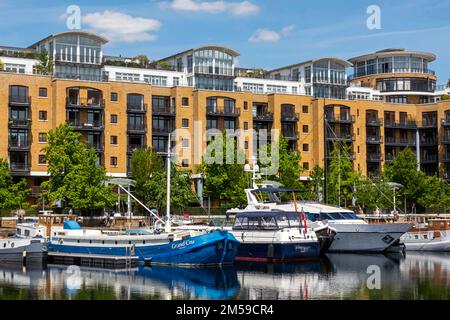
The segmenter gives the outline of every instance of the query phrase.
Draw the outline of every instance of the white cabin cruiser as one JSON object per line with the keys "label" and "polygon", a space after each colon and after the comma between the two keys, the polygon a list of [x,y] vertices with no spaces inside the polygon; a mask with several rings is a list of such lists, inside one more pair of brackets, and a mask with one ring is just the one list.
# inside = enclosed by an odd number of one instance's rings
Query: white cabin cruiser
{"label": "white cabin cruiser", "polygon": [[299,201],[295,200],[287,201],[282,201],[286,193],[290,193],[296,190],[269,188],[245,189],[247,197],[248,205],[244,210],[234,209],[230,210],[229,213],[236,214],[240,212],[253,211],[257,210],[293,212],[299,211],[306,213],[309,221],[320,238],[320,231],[329,229],[337,232],[327,252],[383,252],[393,245],[397,245],[400,241],[400,237],[410,229],[414,225],[409,223],[381,224],[369,224],[362,219],[358,218],[353,211],[321,204],[317,202],[309,201]]}
{"label": "white cabin cruiser", "polygon": [[0,239],[0,263],[11,263],[24,261],[24,259],[38,261],[43,261],[46,253],[46,249],[45,244],[42,240],[36,239],[9,238]]}
{"label": "white cabin cruiser", "polygon": [[418,223],[408,232],[401,237],[401,239],[405,245],[407,251],[420,251],[443,252],[450,252],[450,219],[440,218],[432,218],[423,223]]}

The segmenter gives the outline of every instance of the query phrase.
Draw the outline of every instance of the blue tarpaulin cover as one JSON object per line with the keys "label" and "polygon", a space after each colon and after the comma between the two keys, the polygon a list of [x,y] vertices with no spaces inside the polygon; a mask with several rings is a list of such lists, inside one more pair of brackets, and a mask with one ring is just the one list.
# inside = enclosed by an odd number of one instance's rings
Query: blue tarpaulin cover
{"label": "blue tarpaulin cover", "polygon": [[64,229],[73,230],[80,230],[81,228],[79,224],[75,221],[65,221],[64,224]]}

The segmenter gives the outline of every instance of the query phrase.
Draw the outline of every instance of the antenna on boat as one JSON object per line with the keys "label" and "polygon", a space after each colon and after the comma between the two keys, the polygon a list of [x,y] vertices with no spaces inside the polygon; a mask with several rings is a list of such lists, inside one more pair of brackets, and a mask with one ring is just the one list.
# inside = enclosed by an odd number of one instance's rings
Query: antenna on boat
{"label": "antenna on boat", "polygon": [[258,178],[256,174],[259,172],[259,167],[257,163],[257,158],[254,156],[248,159],[252,161],[252,165],[251,169],[249,164],[246,164],[244,167],[244,171],[252,173],[252,187],[255,189],[257,189],[256,181]]}

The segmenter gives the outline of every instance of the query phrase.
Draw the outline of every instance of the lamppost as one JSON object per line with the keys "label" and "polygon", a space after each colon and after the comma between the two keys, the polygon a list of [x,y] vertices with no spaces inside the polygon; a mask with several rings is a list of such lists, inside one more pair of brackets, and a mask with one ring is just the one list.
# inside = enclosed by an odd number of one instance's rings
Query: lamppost
{"label": "lamppost", "polygon": [[400,190],[399,189],[404,187],[403,185],[398,183],[392,182],[388,182],[387,185],[391,187],[392,187],[393,191],[393,199],[394,211],[393,209],[394,215],[397,212],[396,207],[396,190]]}

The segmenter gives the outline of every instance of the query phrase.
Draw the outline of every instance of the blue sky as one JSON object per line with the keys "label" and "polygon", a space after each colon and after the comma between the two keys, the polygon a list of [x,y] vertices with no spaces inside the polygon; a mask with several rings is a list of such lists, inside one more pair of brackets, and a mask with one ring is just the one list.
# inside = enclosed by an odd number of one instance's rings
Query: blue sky
{"label": "blue sky", "polygon": [[[395,47],[436,53],[438,59],[430,67],[438,72],[438,83],[445,83],[450,76],[450,0],[348,0],[344,1],[306,0],[118,0],[39,0],[0,0],[0,45],[27,46],[44,37],[56,32],[67,30],[64,15],[68,6],[74,4],[81,8],[82,28],[104,34],[111,40],[104,50],[108,54],[131,56],[143,53],[155,60],[180,51],[205,44],[216,44],[228,46],[240,52],[239,65],[245,67],[260,67],[269,69],[326,55],[346,58],[386,48]],[[370,5],[378,5],[381,10],[381,30],[369,30],[365,24],[369,15],[365,12]]]}

